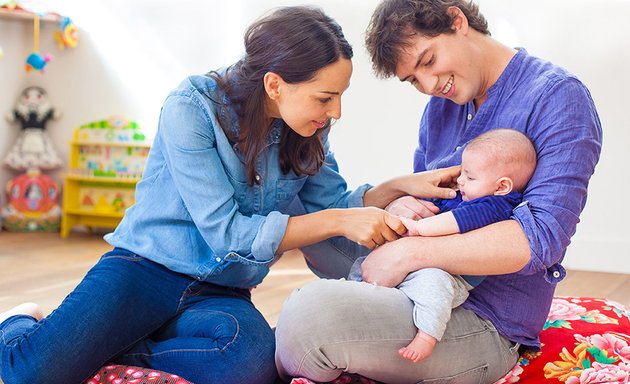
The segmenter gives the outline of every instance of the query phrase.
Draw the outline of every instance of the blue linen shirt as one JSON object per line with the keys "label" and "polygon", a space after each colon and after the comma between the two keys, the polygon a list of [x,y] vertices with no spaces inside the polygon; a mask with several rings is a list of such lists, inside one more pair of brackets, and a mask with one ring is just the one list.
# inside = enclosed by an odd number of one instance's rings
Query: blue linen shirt
{"label": "blue linen shirt", "polygon": [[414,172],[461,164],[462,151],[467,143],[480,134],[492,129],[509,128],[521,131],[534,142],[539,163],[523,195],[524,201],[513,210],[512,218],[520,224],[529,241],[531,256],[529,263],[519,272],[505,275],[487,276],[483,282],[472,290],[463,306],[492,322],[499,332],[511,340],[537,349],[540,345],[538,336],[545,322],[556,285],[565,275],[561,262],[579,221],[579,216],[586,202],[588,183],[600,156],[602,137],[601,125],[589,91],[576,77],[565,70],[548,62],[529,55],[524,49],[520,49],[488,92],[487,99],[477,112],[472,101],[464,105],[458,105],[447,99],[432,97],[427,105],[420,124],[419,144],[414,156]]}
{"label": "blue linen shirt", "polygon": [[136,189],[136,203],[127,210],[123,219],[114,232],[104,237],[113,246],[123,248],[163,265],[172,270],[205,281],[225,286],[247,288],[259,284],[268,272],[285,233],[289,217],[286,210],[295,198],[299,198],[308,213],[328,208],[362,206],[363,193],[370,187],[364,184],[351,193],[338,171],[338,166],[328,144],[327,131],[324,136],[325,162],[317,174],[311,176],[282,173],[279,163],[279,143],[284,121],[275,120],[263,154],[259,157],[256,166],[260,184],[248,185],[243,153],[229,141],[219,121],[228,122],[227,129],[237,137],[240,127],[237,115],[229,105],[229,100],[213,79],[207,76],[192,76],[181,83],[167,98],[162,109],[156,136],[149,154],[143,176]]}
{"label": "blue linen shirt", "polygon": [[[440,208],[440,213],[451,211],[458,225],[459,233],[464,233],[501,221],[511,219],[513,209],[522,202],[522,194],[516,191],[513,191],[506,195],[496,196],[492,195],[484,196],[468,201],[463,201],[462,195],[458,192],[455,198],[451,199],[431,199],[438,208]],[[462,278],[473,287],[478,285],[484,280],[486,276],[461,275]]]}

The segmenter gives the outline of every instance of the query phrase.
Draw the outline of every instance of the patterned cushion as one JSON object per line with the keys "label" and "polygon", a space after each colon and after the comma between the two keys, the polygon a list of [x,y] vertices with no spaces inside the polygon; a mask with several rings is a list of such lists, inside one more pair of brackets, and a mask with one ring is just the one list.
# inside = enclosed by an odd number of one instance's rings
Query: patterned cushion
{"label": "patterned cushion", "polygon": [[84,384],[192,384],[192,383],[175,375],[151,369],[130,366],[116,365],[111,365],[100,368],[93,377],[87,380]]}
{"label": "patterned cushion", "polygon": [[[536,353],[525,353],[521,356],[517,365],[504,377],[494,384],[521,383],[539,383],[592,384],[599,383],[630,383],[630,312],[620,304],[603,299],[575,297],[555,297],[548,318],[540,337],[542,350]],[[377,384],[376,382],[354,375],[344,374],[331,383],[338,384],[361,383],[359,384]],[[315,384],[307,378],[293,379],[292,384]]]}

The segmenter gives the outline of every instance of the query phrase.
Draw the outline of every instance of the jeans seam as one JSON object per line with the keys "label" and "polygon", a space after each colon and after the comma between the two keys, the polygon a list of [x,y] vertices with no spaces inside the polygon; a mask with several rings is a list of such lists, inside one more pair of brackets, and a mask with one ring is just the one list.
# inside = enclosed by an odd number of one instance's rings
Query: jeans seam
{"label": "jeans seam", "polygon": [[187,292],[191,291],[191,286],[198,282],[194,281],[192,281],[191,283],[187,285],[182,294],[180,297],[179,303],[176,309],[176,314],[180,313],[185,299],[188,297]]}
{"label": "jeans seam", "polygon": [[314,347],[308,350],[303,356],[300,360],[297,371],[298,373],[302,371],[306,358],[315,351],[327,346],[337,345],[347,343],[381,343],[384,341],[403,341],[407,342],[410,340],[406,338],[388,338],[390,339],[368,340],[347,340],[329,343],[323,344],[318,347]]}
{"label": "jeans seam", "polygon": [[223,348],[201,349],[176,349],[149,354],[147,353],[139,353],[125,354],[125,356],[157,356],[169,353],[180,352],[212,352],[217,351],[222,352],[224,351],[233,344],[234,344],[240,332],[240,325],[237,319],[232,315],[226,312],[219,311],[199,310],[190,310],[187,312],[204,312],[219,313],[227,315],[232,318],[235,322],[237,327],[235,334],[232,340],[226,344]]}
{"label": "jeans seam", "polygon": [[[504,360],[505,367],[509,368],[508,369],[508,370],[512,368],[517,364],[518,364],[518,359],[517,357],[516,364],[511,364],[508,360],[508,356],[505,355],[507,354],[502,354],[502,356]],[[517,350],[518,352],[519,343],[516,343],[515,345],[507,349],[510,355],[511,358],[515,352],[518,353]]]}
{"label": "jeans seam", "polygon": [[485,383],[485,379],[487,378],[489,364],[482,364],[482,365],[463,371],[465,372],[460,372],[456,374],[448,376],[438,377],[428,379],[424,379],[416,384],[419,384],[427,382],[429,383],[438,381],[444,383],[446,379],[449,383],[453,380],[458,380],[466,377],[471,374],[475,374],[480,371],[481,377],[478,379],[482,379],[477,383]]}
{"label": "jeans seam", "polygon": [[[98,367],[101,367],[113,359],[117,357],[122,355],[122,351],[123,351],[134,345],[139,342],[139,341],[144,339],[154,331],[152,331],[147,333],[143,336],[138,338],[125,347],[121,349],[112,356],[98,364]],[[82,383],[86,381],[92,377],[91,373],[88,377],[84,378],[81,382]]]}
{"label": "jeans seam", "polygon": [[478,331],[467,333],[463,335],[459,335],[454,337],[444,338],[439,342],[445,342],[458,341],[462,339],[463,339],[480,335],[486,333],[490,332],[493,333],[499,333],[497,331],[487,327],[485,327],[485,329]]}
{"label": "jeans seam", "polygon": [[[120,349],[110,357],[104,361],[99,364],[99,367],[102,366],[109,361],[116,358],[116,357],[124,355],[123,352],[128,349],[132,346],[145,339],[157,329],[159,329],[163,324],[154,329],[147,332],[143,335],[137,338],[126,346]],[[186,288],[186,289],[180,298],[180,302],[175,312],[174,317],[178,313],[180,308],[186,291],[191,285],[195,283],[193,280]],[[89,376],[81,382],[87,381],[91,376]],[[134,261],[133,259],[128,261]]]}
{"label": "jeans seam", "polygon": [[[300,360],[298,367],[298,372],[302,372],[301,371],[304,366],[304,363],[307,357],[315,351],[325,346],[342,344],[345,343],[372,343],[376,342],[380,343],[384,341],[410,341],[406,338],[390,338],[386,339],[382,338],[378,340],[366,340],[362,339],[358,340],[347,340],[330,343],[323,344],[317,347],[313,347],[306,352]],[[488,332],[492,332],[499,333],[489,327],[485,326],[484,325],[484,329],[479,331],[469,333],[455,337],[445,338],[440,341],[440,343],[443,343],[451,341],[455,341],[471,337],[477,336],[484,333]]]}

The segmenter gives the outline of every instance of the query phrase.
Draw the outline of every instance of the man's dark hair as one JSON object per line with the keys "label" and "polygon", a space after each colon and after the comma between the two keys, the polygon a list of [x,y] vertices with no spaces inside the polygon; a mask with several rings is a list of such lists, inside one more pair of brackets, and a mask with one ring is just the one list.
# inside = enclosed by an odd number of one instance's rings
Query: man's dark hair
{"label": "man's dark hair", "polygon": [[374,12],[366,32],[365,44],[372,61],[373,68],[377,76],[384,78],[393,77],[400,52],[410,44],[411,37],[418,35],[429,37],[434,37],[440,34],[449,34],[454,33],[452,26],[455,17],[448,12],[449,7],[458,7],[467,18],[470,27],[486,35],[490,35],[486,19],[479,11],[478,6],[471,1],[465,0],[383,0]]}

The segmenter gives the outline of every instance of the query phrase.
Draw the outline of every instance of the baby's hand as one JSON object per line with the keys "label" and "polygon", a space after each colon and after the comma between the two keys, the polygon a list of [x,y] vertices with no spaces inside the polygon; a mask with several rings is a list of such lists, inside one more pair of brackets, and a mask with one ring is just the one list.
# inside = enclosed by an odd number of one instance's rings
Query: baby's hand
{"label": "baby's hand", "polygon": [[417,221],[415,220],[400,216],[399,217],[399,218],[408,231],[405,235],[406,236],[418,236],[420,235],[417,229]]}

